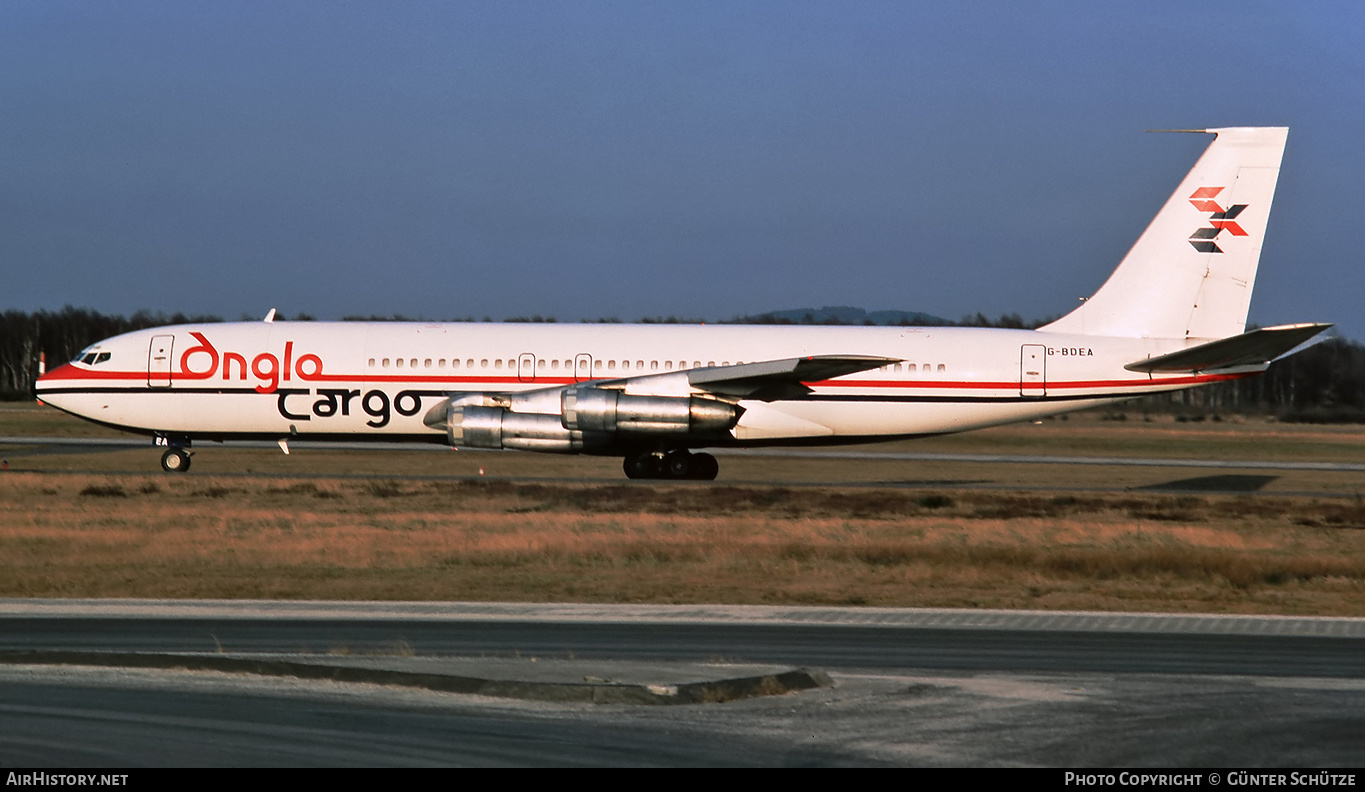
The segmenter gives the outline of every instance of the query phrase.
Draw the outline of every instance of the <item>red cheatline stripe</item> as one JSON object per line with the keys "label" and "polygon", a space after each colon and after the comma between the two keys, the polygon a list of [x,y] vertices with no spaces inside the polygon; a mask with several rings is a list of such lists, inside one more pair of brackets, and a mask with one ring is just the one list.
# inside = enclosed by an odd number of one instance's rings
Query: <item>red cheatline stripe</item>
{"label": "red cheatline stripe", "polygon": [[[317,382],[350,383],[389,383],[417,387],[425,385],[495,385],[522,384],[546,386],[574,384],[575,379],[543,377],[530,380],[521,380],[515,376],[507,377],[457,376],[408,378],[396,375],[357,377],[341,375],[327,375],[323,377],[301,379],[295,378],[287,383],[281,382],[280,387]],[[1022,384],[1016,380],[1003,381],[849,380],[825,380],[805,383],[812,387],[835,389],[992,390],[1017,390]],[[1150,378],[1139,376],[1129,379],[1050,381],[1043,383],[1024,383],[1024,387],[1034,389],[1063,390],[1106,388],[1135,388],[1142,389],[1159,386],[1204,384],[1247,377],[1250,373],[1208,375],[1186,375]],[[142,382],[148,378],[146,372],[94,372],[72,368],[76,375],[57,376],[49,375],[42,380],[44,384],[64,380],[128,380]],[[256,379],[213,380],[211,382],[259,384]],[[193,380],[200,384],[206,380]]]}

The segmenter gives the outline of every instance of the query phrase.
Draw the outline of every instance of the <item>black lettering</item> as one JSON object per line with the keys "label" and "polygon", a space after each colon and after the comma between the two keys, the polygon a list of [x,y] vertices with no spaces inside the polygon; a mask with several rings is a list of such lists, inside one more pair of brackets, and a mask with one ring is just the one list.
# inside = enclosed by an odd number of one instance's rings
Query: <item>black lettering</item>
{"label": "black lettering", "polygon": [[350,416],[350,406],[351,400],[359,396],[361,391],[357,389],[353,389],[344,392],[344,394],[338,394],[343,396],[341,403],[341,411],[343,416]]}
{"label": "black lettering", "polygon": [[334,389],[318,389],[317,393],[323,397],[313,404],[313,413],[320,417],[330,417],[336,415],[339,405],[341,415],[350,416],[350,401],[360,394],[360,390]]}
{"label": "black lettering", "polygon": [[[411,416],[417,414],[421,408],[421,400],[422,392],[406,390],[397,394],[393,402],[394,409],[402,415],[407,416]],[[408,398],[412,400],[412,406],[405,409],[403,399]]]}
{"label": "black lettering", "polygon": [[291,395],[305,395],[311,392],[307,389],[278,389],[276,392],[278,396],[277,403],[279,413],[288,420],[305,421],[311,420],[311,416],[306,414],[294,414],[289,412],[286,407],[286,398]]}
{"label": "black lettering", "polygon": [[[366,421],[367,425],[373,428],[380,428],[387,425],[391,417],[389,399],[386,393],[380,390],[372,390],[367,392],[362,400],[362,407],[366,414],[379,420]],[[372,407],[371,402],[377,398],[379,403],[379,407]]]}
{"label": "black lettering", "polygon": [[323,397],[317,400],[313,405],[313,413],[319,417],[330,417],[336,414],[337,408],[337,391],[326,389],[319,389],[318,393]]}

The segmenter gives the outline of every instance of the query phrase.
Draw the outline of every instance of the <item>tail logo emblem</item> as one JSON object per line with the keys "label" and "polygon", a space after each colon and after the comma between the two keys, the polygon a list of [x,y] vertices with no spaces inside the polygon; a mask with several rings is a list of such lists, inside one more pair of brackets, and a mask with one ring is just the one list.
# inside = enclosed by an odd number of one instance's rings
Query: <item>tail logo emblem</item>
{"label": "tail logo emblem", "polygon": [[1209,226],[1197,229],[1189,239],[1190,244],[1198,251],[1204,253],[1223,253],[1215,240],[1221,232],[1226,231],[1235,236],[1248,236],[1247,232],[1234,220],[1248,206],[1244,204],[1232,205],[1225,210],[1214,200],[1224,187],[1201,187],[1190,196],[1190,202],[1198,211],[1210,213]]}

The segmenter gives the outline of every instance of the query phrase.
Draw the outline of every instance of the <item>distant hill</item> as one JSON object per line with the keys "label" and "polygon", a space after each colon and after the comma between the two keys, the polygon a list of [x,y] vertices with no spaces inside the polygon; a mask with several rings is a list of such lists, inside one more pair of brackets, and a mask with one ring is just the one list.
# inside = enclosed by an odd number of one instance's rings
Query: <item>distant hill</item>
{"label": "distant hill", "polygon": [[862,308],[846,306],[826,306],[819,308],[803,308],[775,311],[740,317],[734,320],[736,323],[757,324],[865,325],[902,326],[941,326],[954,324],[948,320],[924,313],[894,310],[868,311]]}

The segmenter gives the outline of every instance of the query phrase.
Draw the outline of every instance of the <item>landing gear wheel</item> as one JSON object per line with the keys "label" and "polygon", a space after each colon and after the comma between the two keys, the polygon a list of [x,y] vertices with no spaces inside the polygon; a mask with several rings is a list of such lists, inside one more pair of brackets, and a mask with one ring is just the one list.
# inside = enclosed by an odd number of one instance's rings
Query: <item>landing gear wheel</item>
{"label": "landing gear wheel", "polygon": [[669,478],[680,479],[694,478],[694,457],[686,452],[674,452],[664,457],[664,468]]}
{"label": "landing gear wheel", "polygon": [[693,456],[692,461],[692,478],[699,480],[715,480],[718,474],[719,466],[717,461],[714,456],[706,453],[700,453]]}
{"label": "landing gear wheel", "polygon": [[179,448],[171,448],[164,452],[161,461],[161,465],[164,471],[182,473],[188,470],[190,466],[190,454],[184,450]]}
{"label": "landing gear wheel", "polygon": [[654,454],[644,453],[625,457],[623,461],[623,470],[629,479],[651,479],[660,477],[660,460]]}

